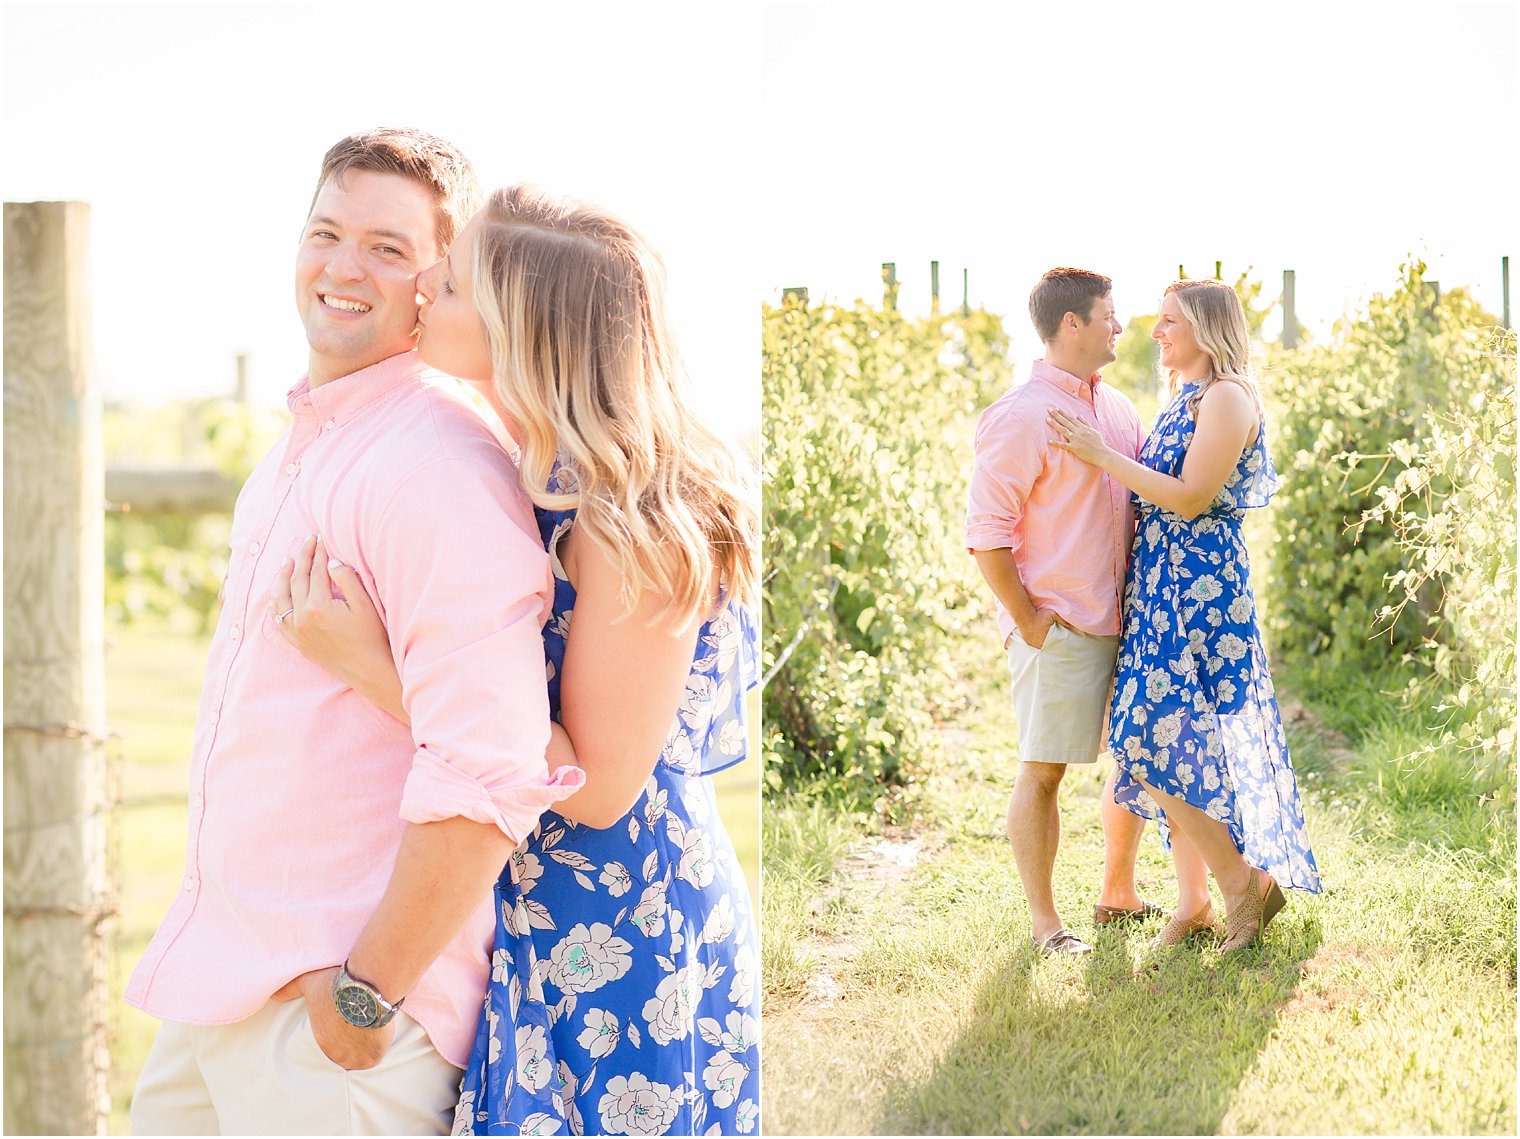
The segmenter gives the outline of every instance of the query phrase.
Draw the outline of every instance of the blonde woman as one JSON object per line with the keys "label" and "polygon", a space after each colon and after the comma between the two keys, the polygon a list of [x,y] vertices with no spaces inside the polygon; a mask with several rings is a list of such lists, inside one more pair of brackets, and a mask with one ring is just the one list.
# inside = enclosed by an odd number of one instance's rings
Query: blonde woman
{"label": "blonde woman", "polygon": [[1108,473],[1137,496],[1140,512],[1125,594],[1125,622],[1110,713],[1109,745],[1121,770],[1114,798],[1137,815],[1164,819],[1177,855],[1180,903],[1158,940],[1170,946],[1216,925],[1205,872],[1213,872],[1228,911],[1224,951],[1240,950],[1257,940],[1285,902],[1281,886],[1319,892],[1319,874],[1310,848],[1251,592],[1241,524],[1244,510],[1266,505],[1278,483],[1266,444],[1262,406],[1249,366],[1249,333],[1235,290],[1217,281],[1178,281],[1166,289],[1153,335],[1171,382],[1171,399],[1158,417],[1136,461],[1116,454],[1087,425],[1057,410],[1049,423],[1063,438],[1053,442]]}
{"label": "blonde woman", "polygon": [[[604,211],[519,185],[496,192],[463,230],[446,258],[420,276],[419,350],[425,363],[479,386],[520,448],[519,468],[553,565],[555,598],[544,636],[553,731],[549,767],[574,764],[586,771],[585,787],[547,813],[500,874],[492,976],[454,1122],[456,1133],[644,1133],[755,1132],[758,1118],[758,944],[746,887],[705,777],[744,758],[747,745],[743,700],[758,674],[756,629],[746,607],[757,591],[758,516],[747,465],[688,411],[665,311],[662,263],[638,235]],[[314,549],[294,571],[296,615],[281,626],[299,647],[398,719],[406,716],[384,627],[352,574]],[[328,574],[348,600],[328,603]],[[489,588],[492,566],[480,566],[482,588]]]}

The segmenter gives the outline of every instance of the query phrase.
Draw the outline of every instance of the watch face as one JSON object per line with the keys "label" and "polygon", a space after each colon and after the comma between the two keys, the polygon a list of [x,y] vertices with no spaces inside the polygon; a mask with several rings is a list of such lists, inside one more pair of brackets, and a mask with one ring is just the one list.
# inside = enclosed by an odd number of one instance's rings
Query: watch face
{"label": "watch face", "polygon": [[359,1027],[367,1027],[377,1019],[379,1009],[374,996],[366,989],[357,985],[346,985],[339,988],[336,994],[337,1007],[341,1015],[350,1023]]}

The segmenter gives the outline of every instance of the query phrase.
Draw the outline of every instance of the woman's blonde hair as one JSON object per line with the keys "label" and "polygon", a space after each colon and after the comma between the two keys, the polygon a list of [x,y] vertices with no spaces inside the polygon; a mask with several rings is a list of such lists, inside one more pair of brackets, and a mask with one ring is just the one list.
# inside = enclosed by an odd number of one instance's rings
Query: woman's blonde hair
{"label": "woman's blonde hair", "polygon": [[[684,375],[665,310],[663,262],[643,238],[620,220],[599,208],[520,184],[493,192],[484,207],[475,252],[472,290],[487,331],[497,395],[520,434],[520,472],[526,492],[542,509],[577,509],[577,529],[624,571],[623,603],[631,610],[647,589],[670,600],[663,615],[685,619],[712,615],[728,596],[752,603],[758,590],[758,512],[751,464],[693,414],[687,403]],[[569,475],[553,476],[557,452]]]}
{"label": "woman's blonde hair", "polygon": [[[1224,380],[1240,383],[1249,392],[1260,415],[1263,404],[1251,368],[1251,342],[1242,304],[1234,288],[1219,281],[1210,279],[1178,280],[1165,289],[1164,295],[1174,295],[1200,346],[1210,359],[1210,374],[1201,381],[1198,391],[1189,398],[1188,407],[1194,414],[1203,395],[1216,381]],[[1169,389],[1174,396],[1179,386],[1179,372],[1168,368]]]}

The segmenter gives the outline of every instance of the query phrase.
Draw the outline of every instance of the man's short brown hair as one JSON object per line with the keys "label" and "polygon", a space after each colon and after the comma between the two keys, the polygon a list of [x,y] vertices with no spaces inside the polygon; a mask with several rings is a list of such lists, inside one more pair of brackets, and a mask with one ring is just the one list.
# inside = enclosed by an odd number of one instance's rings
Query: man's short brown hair
{"label": "man's short brown hair", "polygon": [[484,198],[471,164],[456,146],[434,135],[414,129],[378,129],[349,135],[333,145],[324,157],[310,213],[322,188],[332,179],[341,180],[346,171],[359,170],[403,176],[423,185],[433,197],[436,209],[436,237],[441,251],[447,251],[462,226],[480,207]]}
{"label": "man's short brown hair", "polygon": [[1089,322],[1094,302],[1112,292],[1111,279],[1100,274],[1075,268],[1060,267],[1045,273],[1030,294],[1029,306],[1032,321],[1043,343],[1053,340],[1066,313],[1075,312],[1085,323]]}

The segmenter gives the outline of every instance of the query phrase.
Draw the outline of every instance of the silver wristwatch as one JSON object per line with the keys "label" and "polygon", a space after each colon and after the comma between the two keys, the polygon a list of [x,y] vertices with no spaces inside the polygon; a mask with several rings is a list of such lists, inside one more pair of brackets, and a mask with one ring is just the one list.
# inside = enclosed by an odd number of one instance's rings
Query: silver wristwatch
{"label": "silver wristwatch", "polygon": [[404,1003],[404,997],[393,1004],[385,1000],[378,990],[366,982],[350,975],[346,961],[334,979],[333,994],[335,1006],[340,1015],[351,1025],[362,1028],[379,1028],[389,1023]]}

